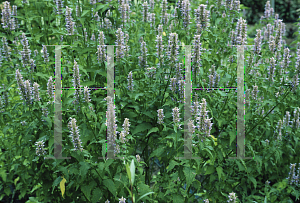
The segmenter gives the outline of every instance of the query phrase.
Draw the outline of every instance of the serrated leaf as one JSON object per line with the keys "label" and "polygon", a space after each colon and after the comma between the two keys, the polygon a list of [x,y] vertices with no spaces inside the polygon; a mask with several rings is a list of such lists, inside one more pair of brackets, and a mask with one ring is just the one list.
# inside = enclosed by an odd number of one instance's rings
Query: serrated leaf
{"label": "serrated leaf", "polygon": [[80,173],[79,173],[81,177],[85,177],[90,167],[88,163],[86,162],[79,162],[80,166],[81,165],[80,169]]}
{"label": "serrated leaf", "polygon": [[116,190],[114,182],[110,179],[105,179],[107,180],[103,180],[103,183],[106,188],[116,197]]}
{"label": "serrated leaf", "polygon": [[82,185],[80,189],[81,189],[81,190],[85,195],[88,199],[90,201],[91,196],[91,192],[95,186],[98,184],[93,180],[86,185]]}
{"label": "serrated leaf", "polygon": [[102,195],[100,188],[96,187],[93,191],[92,193],[92,197],[91,201],[94,203],[94,202],[98,202],[100,199]]}
{"label": "serrated leaf", "polygon": [[253,176],[251,176],[247,178],[251,179],[249,180],[254,184],[255,190],[257,186],[257,182]]}
{"label": "serrated leaf", "polygon": [[164,149],[165,148],[161,147],[157,149],[152,152],[149,158],[154,157],[160,157],[163,152],[164,152]]}
{"label": "serrated leaf", "polygon": [[189,187],[192,183],[195,178],[196,174],[195,173],[194,174],[195,170],[190,168],[191,167],[184,167],[183,171],[186,178],[186,188],[190,188]]}

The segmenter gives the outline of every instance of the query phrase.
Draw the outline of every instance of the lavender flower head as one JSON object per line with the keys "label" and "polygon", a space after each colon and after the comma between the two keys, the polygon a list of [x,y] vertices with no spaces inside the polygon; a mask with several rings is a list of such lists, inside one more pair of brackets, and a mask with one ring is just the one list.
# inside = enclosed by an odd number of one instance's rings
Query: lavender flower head
{"label": "lavender flower head", "polygon": [[90,92],[87,86],[85,86],[84,89],[84,99],[86,103],[88,103],[92,100],[90,100],[89,92]]}
{"label": "lavender flower head", "polygon": [[38,147],[36,149],[36,153],[39,157],[41,155],[45,155],[46,154],[46,150],[44,148],[44,141],[39,141],[34,144]]}
{"label": "lavender flower head", "polygon": [[39,87],[40,85],[38,83],[34,82],[33,87],[33,97],[35,101],[40,101],[39,92]]}
{"label": "lavender flower head", "polygon": [[127,78],[128,82],[128,90],[133,91],[133,85],[134,87],[132,75],[132,71],[130,71],[128,75],[128,80]]}
{"label": "lavender flower head", "polygon": [[164,123],[163,120],[164,116],[165,117],[163,113],[163,109],[159,109],[158,112],[158,124],[160,124]]}
{"label": "lavender flower head", "polygon": [[23,67],[24,67],[29,63],[31,52],[29,44],[28,46],[28,41],[26,37],[25,33],[22,33],[22,36],[23,40],[21,41],[23,46],[23,51],[21,51],[22,59],[23,63]]}
{"label": "lavender flower head", "polygon": [[73,83],[75,90],[75,94],[74,92],[75,98],[76,98],[74,102],[75,102],[79,103],[81,92],[82,94],[80,82],[80,77],[81,75],[79,73],[79,68],[77,63],[75,59],[74,58],[74,62],[73,73],[74,71],[73,78]]}
{"label": "lavender flower head", "polygon": [[[54,98],[53,86],[53,82],[52,77],[51,75],[50,77],[47,84],[47,91],[50,102],[51,102],[52,99]],[[54,103],[54,100],[53,102],[51,103]]]}
{"label": "lavender flower head", "polygon": [[49,55],[47,52],[47,48],[44,44],[42,49],[44,61],[45,63],[49,62],[49,57],[48,59]]}
{"label": "lavender flower head", "polygon": [[172,109],[173,113],[172,111],[174,125],[179,127],[179,130],[180,128],[181,130],[180,125],[179,123],[181,118],[180,117],[179,109],[180,108],[176,107]]}
{"label": "lavender flower head", "polygon": [[77,124],[76,126],[76,122],[77,122],[75,118],[69,118],[71,119],[69,123],[68,122],[68,127],[70,132],[70,136],[68,137],[71,137],[73,145],[74,145],[74,149],[71,150],[77,151],[79,148],[82,152],[83,149],[81,145],[82,143],[80,139],[79,130]]}

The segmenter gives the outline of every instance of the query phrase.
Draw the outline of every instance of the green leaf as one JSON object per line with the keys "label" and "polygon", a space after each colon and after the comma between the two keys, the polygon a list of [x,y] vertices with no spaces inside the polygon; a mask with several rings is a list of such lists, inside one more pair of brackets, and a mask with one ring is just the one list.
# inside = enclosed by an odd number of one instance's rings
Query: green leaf
{"label": "green leaf", "polygon": [[231,145],[234,140],[236,140],[236,132],[232,131],[229,132],[230,136],[230,141],[229,145]]}
{"label": "green leaf", "polygon": [[148,123],[142,123],[138,125],[137,125],[133,131],[132,130],[132,135],[134,135],[140,132],[142,132],[152,128],[152,125]]}
{"label": "green leaf", "polygon": [[97,187],[97,183],[93,180],[92,181],[88,181],[90,182],[86,185],[81,185],[80,190],[81,188],[81,190],[85,195],[90,202],[91,194],[91,192],[96,185]]}
{"label": "green leaf", "polygon": [[218,176],[220,182],[220,180],[223,173],[224,176],[223,170],[222,166],[221,168],[219,165],[216,169]]}
{"label": "green leaf", "polygon": [[140,202],[138,201],[140,200],[146,196],[151,194],[155,192],[149,192],[145,194],[140,197],[136,202]]}
{"label": "green leaf", "polygon": [[210,165],[208,166],[207,167],[206,171],[204,175],[209,175],[215,172],[215,167]]}
{"label": "green leaf", "polygon": [[186,178],[186,188],[188,189],[189,187],[192,183],[195,178],[196,174],[192,173],[196,171],[195,170],[190,168],[191,167],[184,167],[183,172]]}
{"label": "green leaf", "polygon": [[101,197],[102,196],[103,196],[102,192],[101,192],[100,188],[96,187],[93,191],[92,193],[92,197],[91,202],[99,202],[99,201]]}
{"label": "green leaf", "polygon": [[80,166],[80,171],[79,175],[84,178],[85,178],[86,175],[90,167],[88,163],[86,162],[80,162],[78,163],[82,166]]}
{"label": "green leaf", "polygon": [[251,180],[250,181],[254,184],[255,190],[257,186],[257,182],[253,176],[248,177],[250,176],[247,177]]}
{"label": "green leaf", "polygon": [[179,165],[179,163],[173,160],[172,159],[167,167],[167,170],[170,171],[177,165]]}
{"label": "green leaf", "polygon": [[135,102],[139,96],[142,96],[143,98],[144,94],[145,93],[139,93],[135,95]]}
{"label": "green leaf", "polygon": [[0,175],[2,178],[5,183],[6,181],[6,176],[7,178],[6,170],[4,168],[0,168]]}
{"label": "green leaf", "polygon": [[152,157],[160,157],[163,152],[164,152],[164,149],[165,148],[161,147],[152,152],[149,158],[150,159]]}
{"label": "green leaf", "polygon": [[91,10],[84,10],[82,13],[81,17],[83,17]]}
{"label": "green leaf", "polygon": [[[107,180],[103,180],[103,183],[106,188],[116,197],[116,190],[114,182],[110,179],[105,179]],[[130,193],[130,190],[129,191]]]}
{"label": "green leaf", "polygon": [[154,132],[157,132],[159,129],[156,127],[152,128],[147,134],[147,137],[150,133]]}

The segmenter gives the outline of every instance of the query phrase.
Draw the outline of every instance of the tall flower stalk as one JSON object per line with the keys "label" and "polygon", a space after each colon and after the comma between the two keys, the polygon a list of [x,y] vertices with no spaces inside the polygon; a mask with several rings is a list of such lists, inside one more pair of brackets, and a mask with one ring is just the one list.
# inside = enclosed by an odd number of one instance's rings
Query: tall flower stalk
{"label": "tall flower stalk", "polygon": [[79,150],[83,151],[85,149],[83,149],[81,144],[82,144],[80,137],[79,131],[78,127],[76,123],[77,122],[75,118],[69,118],[71,119],[68,124],[68,129],[69,127],[70,136],[68,137],[71,137],[74,148],[75,149],[71,149],[75,151]]}

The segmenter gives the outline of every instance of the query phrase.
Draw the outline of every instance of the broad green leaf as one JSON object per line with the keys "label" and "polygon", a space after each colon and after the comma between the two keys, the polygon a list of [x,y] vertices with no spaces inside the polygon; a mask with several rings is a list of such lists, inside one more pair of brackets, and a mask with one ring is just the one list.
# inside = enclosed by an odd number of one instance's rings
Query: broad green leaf
{"label": "broad green leaf", "polygon": [[100,188],[97,187],[93,190],[92,195],[91,201],[94,202],[99,202],[99,201],[101,197],[102,196],[103,196],[102,192],[101,192]]}
{"label": "broad green leaf", "polygon": [[195,170],[190,168],[191,167],[184,167],[183,172],[186,178],[186,188],[188,188],[192,183],[195,178],[196,174],[195,175]]}
{"label": "broad green leaf", "polygon": [[138,125],[137,125],[133,131],[132,130],[132,135],[134,135],[140,132],[142,132],[152,128],[152,125],[148,123],[142,123]]}
{"label": "broad green leaf", "polygon": [[0,168],[0,175],[2,178],[4,182],[6,182],[6,178],[7,176],[5,168]]}
{"label": "broad green leaf", "polygon": [[215,167],[210,165],[208,166],[207,167],[206,171],[204,175],[209,175],[215,172]]}
{"label": "broad green leaf", "polygon": [[106,188],[116,197],[116,190],[114,182],[110,179],[107,179],[103,180],[103,183]]}
{"label": "broad green leaf", "polygon": [[85,177],[90,167],[88,163],[86,162],[82,162],[78,163],[82,166],[80,166],[80,171],[79,175],[82,177]]}
{"label": "broad green leaf", "polygon": [[167,170],[170,171],[177,165],[179,165],[179,163],[173,160],[172,159],[167,167]]}
{"label": "broad green leaf", "polygon": [[216,168],[216,169],[218,176],[220,182],[220,180],[222,175],[224,175],[223,170],[223,168],[219,166]]}
{"label": "broad green leaf", "polygon": [[82,185],[80,188],[81,190],[85,195],[88,199],[90,202],[91,194],[92,190],[97,186],[97,184],[93,179],[92,181],[88,181],[90,182],[86,185]]}
{"label": "broad green leaf", "polygon": [[156,127],[152,128],[147,134],[147,137],[150,133],[154,132],[157,132],[159,129]]}
{"label": "broad green leaf", "polygon": [[164,151],[164,147],[161,147],[157,149],[152,152],[149,158],[150,159],[152,157],[160,157],[161,155]]}
{"label": "broad green leaf", "polygon": [[83,17],[91,10],[83,10],[81,17]]}

